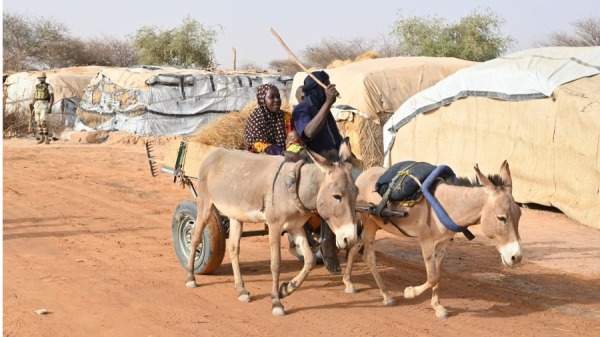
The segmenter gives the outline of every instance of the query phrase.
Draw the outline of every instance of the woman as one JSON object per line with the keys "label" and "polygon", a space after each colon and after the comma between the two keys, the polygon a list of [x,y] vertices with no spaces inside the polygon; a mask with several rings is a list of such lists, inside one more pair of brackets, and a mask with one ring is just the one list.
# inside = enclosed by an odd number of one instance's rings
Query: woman
{"label": "woman", "polygon": [[287,132],[292,129],[291,116],[281,111],[281,99],[279,91],[277,87],[271,84],[263,84],[257,88],[257,95],[258,107],[251,112],[245,124],[244,133],[244,138],[246,147],[249,151],[257,153],[263,153],[271,155],[283,155],[293,160],[301,159],[297,154],[285,150]]}

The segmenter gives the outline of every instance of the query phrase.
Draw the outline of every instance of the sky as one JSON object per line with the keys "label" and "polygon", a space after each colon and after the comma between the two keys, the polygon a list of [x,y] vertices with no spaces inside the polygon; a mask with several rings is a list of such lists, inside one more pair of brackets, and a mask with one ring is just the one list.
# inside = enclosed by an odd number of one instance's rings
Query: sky
{"label": "sky", "polygon": [[516,45],[508,52],[514,52],[534,47],[534,42],[542,40],[554,32],[572,32],[572,23],[579,19],[600,16],[600,0],[573,0],[560,4],[554,1],[528,0],[487,1],[481,0],[462,0],[458,1],[440,0],[418,1],[397,0],[393,1],[377,0],[360,1],[348,0],[332,0],[274,1],[270,0],[236,1],[219,0],[213,1],[190,1],[178,0],[156,1],[151,0],[141,1],[105,0],[95,2],[55,0],[3,0],[3,11],[22,14],[33,19],[37,17],[52,18],[66,26],[72,35],[80,38],[103,37],[125,38],[144,26],[153,26],[163,30],[179,27],[188,15],[206,27],[215,29],[218,33],[217,42],[214,47],[215,56],[220,69],[231,69],[233,64],[233,48],[237,49],[237,67],[250,63],[267,68],[269,61],[290,58],[269,29],[273,27],[294,54],[301,58],[301,51],[327,38],[350,40],[355,38],[376,39],[388,35],[394,22],[401,17],[416,17],[435,16],[443,18],[447,24],[452,24],[480,9],[489,9],[507,22],[501,27],[501,34],[516,39]]}

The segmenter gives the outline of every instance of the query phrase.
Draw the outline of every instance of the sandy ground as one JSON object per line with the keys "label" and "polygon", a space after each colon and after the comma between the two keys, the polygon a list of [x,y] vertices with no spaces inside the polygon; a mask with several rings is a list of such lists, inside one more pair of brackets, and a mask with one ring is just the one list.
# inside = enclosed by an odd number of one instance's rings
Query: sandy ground
{"label": "sandy ground", "polygon": [[[196,277],[200,287],[191,290],[185,287],[185,273],[174,253],[171,235],[171,220],[174,209],[180,201],[191,198],[190,192],[173,183],[172,175],[164,174],[152,179],[142,142],[137,138],[114,134],[103,144],[91,144],[76,136],[47,145],[36,145],[33,139],[3,140],[3,336],[393,336],[600,336],[600,231],[578,225],[559,213],[524,208],[520,227],[525,256],[524,263],[514,268],[504,267],[496,250],[476,227],[472,227],[476,239],[470,242],[458,235],[448,252],[441,287],[441,301],[451,311],[448,319],[437,319],[429,304],[430,291],[413,300],[403,299],[403,288],[424,282],[425,270],[416,240],[379,233],[377,243],[378,268],[390,290],[400,303],[395,307],[383,307],[378,289],[364,262],[359,259],[353,277],[358,290],[356,294],[345,294],[341,276],[330,276],[321,265],[317,267],[298,291],[283,301],[288,315],[276,318],[270,314],[270,275],[268,241],[264,236],[242,238],[241,267],[252,302],[242,303],[237,300],[228,255],[214,274]],[[300,269],[302,264],[290,254],[284,240],[282,281],[290,280]],[[155,147],[158,155],[166,142],[162,141]],[[47,314],[35,314],[37,309],[47,309]]]}

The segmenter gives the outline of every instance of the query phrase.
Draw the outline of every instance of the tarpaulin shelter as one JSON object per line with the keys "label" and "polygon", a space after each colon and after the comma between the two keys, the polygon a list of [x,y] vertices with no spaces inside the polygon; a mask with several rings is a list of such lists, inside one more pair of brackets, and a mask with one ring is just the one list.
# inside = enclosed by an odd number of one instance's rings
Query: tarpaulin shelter
{"label": "tarpaulin shelter", "polygon": [[[87,67],[76,67],[46,70],[47,82],[51,84],[54,90],[54,103],[52,109],[53,113],[52,118],[61,117],[67,125],[73,125],[77,119],[76,110],[82,96],[84,90],[89,84],[91,79],[97,75],[101,68],[96,66],[91,66]],[[37,77],[40,71],[31,71],[29,72],[20,72],[9,75],[4,83],[5,89],[5,114],[19,113],[20,114],[29,114],[29,105],[32,101],[34,88],[37,81]]]}
{"label": "tarpaulin shelter", "polygon": [[[392,113],[396,111],[405,100],[420,91],[431,86],[460,69],[473,65],[475,62],[453,58],[437,57],[392,57],[366,60],[348,64],[339,67],[324,69],[330,76],[330,81],[335,84],[340,94],[332,110],[343,134],[350,137],[352,147],[355,154],[366,162],[366,166],[381,165],[383,157],[382,140],[382,125]],[[302,72],[295,74],[292,86],[291,105],[298,104],[294,94],[297,88],[301,85],[308,74]]]}
{"label": "tarpaulin shelter", "polygon": [[228,112],[241,110],[246,104],[256,100],[256,88],[262,84],[270,83],[278,87],[283,99],[289,96],[292,78],[262,73],[219,73],[200,70],[163,67],[139,67],[135,68],[105,68],[94,78],[86,89],[78,111],[83,114],[94,114],[106,117],[104,122],[95,128],[100,129],[125,131],[140,135],[181,135],[194,133],[204,125]]}
{"label": "tarpaulin shelter", "polygon": [[483,172],[496,173],[505,159],[509,162],[513,180],[513,194],[517,202],[554,206],[579,223],[600,229],[600,75],[600,47],[548,47],[528,50],[508,55],[463,69],[408,99],[390,118],[384,126],[384,142],[386,166],[406,159],[449,165],[458,175],[474,177],[473,166],[478,163]]}

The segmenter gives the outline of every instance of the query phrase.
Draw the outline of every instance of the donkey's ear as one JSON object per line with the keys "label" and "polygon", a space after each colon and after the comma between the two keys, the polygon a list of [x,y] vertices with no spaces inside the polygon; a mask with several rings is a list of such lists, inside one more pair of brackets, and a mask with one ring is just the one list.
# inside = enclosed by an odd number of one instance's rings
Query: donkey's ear
{"label": "donkey's ear", "polygon": [[319,154],[309,149],[307,149],[308,151],[307,152],[310,157],[313,161],[323,172],[327,172],[329,167],[331,166],[331,165],[327,159]]}
{"label": "donkey's ear", "polygon": [[512,191],[512,180],[508,162],[509,161],[505,160],[502,165],[500,171],[500,176],[504,183],[504,186],[510,188]]}
{"label": "donkey's ear", "polygon": [[481,172],[479,169],[478,165],[477,163],[474,167],[474,169],[476,172],[477,176],[479,180],[485,188],[490,190],[494,190],[495,187],[493,183],[483,174]]}
{"label": "donkey's ear", "polygon": [[345,137],[342,142],[339,151],[339,156],[341,161],[351,163],[353,156],[351,149],[349,137]]}

